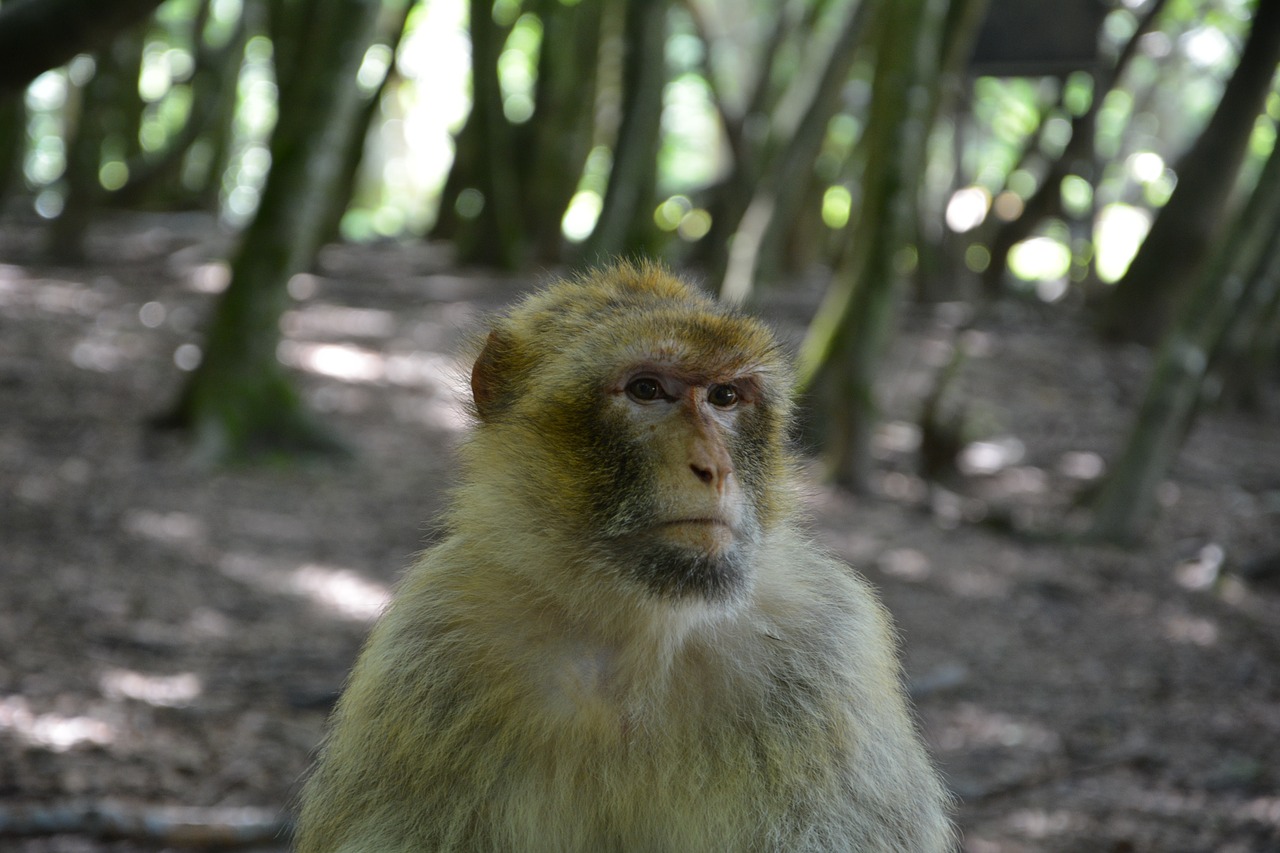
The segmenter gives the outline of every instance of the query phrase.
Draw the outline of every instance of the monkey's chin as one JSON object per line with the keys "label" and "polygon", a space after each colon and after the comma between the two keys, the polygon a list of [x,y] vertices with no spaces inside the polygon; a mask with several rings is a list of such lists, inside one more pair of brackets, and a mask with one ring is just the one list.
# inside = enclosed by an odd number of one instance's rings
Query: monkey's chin
{"label": "monkey's chin", "polygon": [[665,537],[641,543],[619,543],[615,557],[625,575],[645,588],[650,594],[673,601],[699,599],[709,602],[728,602],[740,596],[746,588],[747,562],[742,550],[733,543],[731,533],[726,532],[728,540],[716,541],[716,548],[708,548],[706,540],[697,536],[684,541],[679,537]]}

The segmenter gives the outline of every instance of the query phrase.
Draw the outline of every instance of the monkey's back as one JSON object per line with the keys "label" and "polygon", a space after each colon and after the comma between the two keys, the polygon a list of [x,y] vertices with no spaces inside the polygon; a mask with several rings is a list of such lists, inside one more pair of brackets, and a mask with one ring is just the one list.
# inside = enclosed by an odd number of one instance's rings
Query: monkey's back
{"label": "monkey's back", "polygon": [[540,593],[532,578],[555,567],[507,566],[483,544],[458,534],[428,553],[410,573],[391,608],[373,633],[340,704],[321,764],[307,786],[298,839],[299,853],[447,850],[650,851],[942,851],[950,847],[947,799],[909,722],[887,620],[865,582],[782,526],[758,550],[755,583],[742,604],[715,616],[690,609],[661,618],[659,608],[621,618],[610,636],[587,630],[558,602]]}

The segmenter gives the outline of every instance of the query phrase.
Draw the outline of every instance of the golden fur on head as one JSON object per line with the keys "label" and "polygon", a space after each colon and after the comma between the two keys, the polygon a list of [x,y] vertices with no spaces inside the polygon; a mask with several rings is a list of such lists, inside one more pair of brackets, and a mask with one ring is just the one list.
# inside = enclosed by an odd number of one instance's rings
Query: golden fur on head
{"label": "golden fur on head", "polygon": [[[414,566],[366,645],[335,715],[322,758],[304,794],[297,841],[298,853],[417,853],[421,851],[860,851],[864,853],[941,853],[953,845],[946,792],[929,763],[905,702],[889,620],[864,580],[810,544],[795,525],[791,466],[784,444],[791,390],[789,371],[766,327],[712,301],[657,267],[621,265],[557,284],[523,301],[495,322],[472,374],[477,426],[463,451],[463,470],[444,539]],[[693,519],[692,528],[671,532],[670,519]],[[638,394],[634,377],[655,377]]]}

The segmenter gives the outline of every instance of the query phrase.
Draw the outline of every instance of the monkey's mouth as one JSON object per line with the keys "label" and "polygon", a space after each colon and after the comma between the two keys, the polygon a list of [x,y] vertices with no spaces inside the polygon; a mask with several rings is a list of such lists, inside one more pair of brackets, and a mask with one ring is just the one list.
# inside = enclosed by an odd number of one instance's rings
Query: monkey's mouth
{"label": "monkey's mouth", "polygon": [[658,539],[685,549],[708,556],[720,555],[732,548],[738,537],[738,532],[731,524],[722,518],[694,516],[696,517],[678,518],[659,522],[651,528]]}
{"label": "monkey's mouth", "polygon": [[732,532],[732,525],[722,519],[710,517],[695,517],[693,518],[683,518],[660,522],[655,526],[660,528],[684,525],[694,525],[718,527],[724,528]]}

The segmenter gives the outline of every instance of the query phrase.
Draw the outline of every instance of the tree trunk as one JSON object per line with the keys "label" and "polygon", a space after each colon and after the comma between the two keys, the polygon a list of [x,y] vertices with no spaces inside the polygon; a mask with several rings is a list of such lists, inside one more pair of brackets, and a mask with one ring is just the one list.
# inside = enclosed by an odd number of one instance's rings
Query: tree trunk
{"label": "tree trunk", "polygon": [[467,121],[455,140],[456,156],[442,195],[440,217],[433,236],[453,239],[459,262],[489,265],[505,269],[516,269],[524,258],[513,130],[504,113],[498,66],[498,60],[510,28],[497,25],[492,18],[492,2],[472,0],[469,5],[469,29],[471,41],[472,105]]}
{"label": "tree trunk", "polygon": [[1090,538],[1123,543],[1136,542],[1155,513],[1157,487],[1169,470],[1197,408],[1210,359],[1247,297],[1249,276],[1258,271],[1271,248],[1280,219],[1280,148],[1271,154],[1251,198],[1180,310],[1176,323],[1161,344],[1147,391],[1128,439],[1111,470],[1091,502]]}
{"label": "tree trunk", "polygon": [[27,141],[25,105],[22,98],[15,94],[0,94],[0,210],[16,184],[21,174],[21,164]]}
{"label": "tree trunk", "polygon": [[707,235],[696,243],[691,254],[691,263],[709,270],[711,282],[723,281],[730,241],[740,225],[774,146],[770,144],[770,134],[762,131],[775,121],[779,103],[785,96],[786,89],[781,80],[794,81],[794,76],[777,73],[779,56],[798,31],[806,40],[826,3],[805,3],[799,0],[782,4],[756,62],[754,83],[739,114],[731,111],[711,65],[712,40],[706,18],[700,11],[697,0],[686,0],[685,5],[707,49],[705,72],[723,125],[727,146],[732,156],[732,164],[728,174],[709,190],[707,207],[711,216],[711,228]]}
{"label": "tree trunk", "polygon": [[1250,32],[1237,66],[1208,125],[1175,169],[1178,180],[1172,196],[1158,215],[1129,268],[1103,305],[1101,321],[1104,333],[1113,338],[1153,343],[1167,327],[1177,306],[1194,283],[1217,235],[1257,118],[1265,103],[1280,57],[1280,3],[1263,1],[1257,4]]}
{"label": "tree trunk", "polygon": [[721,297],[735,302],[743,302],[753,289],[762,270],[774,269],[785,231],[795,220],[800,202],[813,179],[813,164],[820,150],[832,116],[836,113],[872,3],[860,2],[856,6],[835,43],[813,89],[811,99],[786,148],[769,167],[739,221],[737,229],[730,241],[724,269],[713,271],[713,278],[722,278]]}
{"label": "tree trunk", "polygon": [[1067,176],[1094,170],[1097,116],[1108,94],[1117,84],[1133,59],[1142,40],[1154,27],[1168,0],[1154,0],[1107,73],[1095,77],[1091,101],[1087,110],[1072,119],[1070,138],[1057,159],[1051,164],[1036,190],[1025,203],[1021,215],[1000,226],[991,240],[991,260],[983,275],[983,289],[988,298],[997,298],[1003,290],[1010,250],[1018,243],[1031,236],[1043,220],[1060,213],[1062,182]]}
{"label": "tree trunk", "polygon": [[[220,176],[223,163],[216,137],[222,132],[223,126],[233,120],[236,103],[236,86],[248,36],[247,17],[251,10],[243,10],[228,39],[216,48],[207,45],[203,39],[211,4],[205,0],[191,23],[190,39],[195,56],[195,65],[188,84],[191,94],[191,104],[183,127],[171,135],[162,151],[138,154],[128,164],[128,182],[118,190],[109,194],[108,203],[115,205],[151,206],[162,209],[190,207],[211,209],[207,185],[213,174]],[[184,180],[186,156],[201,138],[208,140],[212,151],[210,166],[198,181]]]}
{"label": "tree trunk", "polygon": [[19,92],[39,74],[66,63],[79,53],[96,50],[109,43],[117,34],[144,19],[160,4],[161,0],[12,0],[0,6],[0,95]]}
{"label": "tree trunk", "polygon": [[549,263],[562,259],[562,218],[577,188],[593,141],[592,137],[603,11],[606,2],[581,2],[569,6],[557,0],[545,0],[537,7],[543,24],[533,119],[518,129],[521,200],[525,236],[538,260]]}
{"label": "tree trunk", "polygon": [[288,304],[287,281],[312,263],[322,238],[330,195],[342,184],[348,139],[362,129],[358,123],[366,102],[355,81],[364,56],[384,25],[381,0],[322,0],[313,5],[309,49],[301,56],[292,99],[281,103],[281,118],[272,139],[272,165],[257,213],[232,263],[231,282],[216,305],[201,364],[191,376],[168,423],[192,432],[198,457],[217,463],[272,454],[337,451],[341,445],[313,420],[277,358],[280,318]]}
{"label": "tree trunk", "polygon": [[1222,381],[1222,389],[1217,397],[1228,405],[1257,413],[1264,413],[1266,406],[1266,385],[1280,365],[1275,359],[1280,348],[1280,240],[1272,244],[1256,275],[1250,280],[1249,291],[1235,315],[1211,364],[1211,368]]}
{"label": "tree trunk", "polygon": [[143,42],[140,31],[135,30],[105,48],[97,57],[95,71],[91,79],[81,88],[74,129],[68,147],[67,166],[64,178],[66,189],[63,209],[51,225],[48,248],[51,255],[62,261],[77,262],[83,259],[85,239],[89,228],[106,195],[99,177],[107,144],[117,146],[119,156],[124,157],[137,150],[137,132],[142,110],[138,87]]}
{"label": "tree trunk", "polygon": [[613,152],[613,160],[602,210],[584,254],[589,263],[626,253],[651,249],[656,229],[652,216],[656,201],[655,185],[664,89],[667,77],[664,59],[667,0],[631,0],[626,6],[622,118]]}
{"label": "tree trunk", "polygon": [[811,396],[815,422],[823,427],[820,434],[828,474],[839,484],[858,491],[868,489],[871,469],[871,441],[877,414],[873,384],[883,349],[894,324],[898,287],[911,255],[918,192],[924,166],[934,98],[924,97],[930,86],[937,86],[947,0],[881,0],[876,9],[872,43],[878,46],[868,126],[862,143],[865,147],[862,199],[849,233],[849,248],[800,352],[800,381]]}

